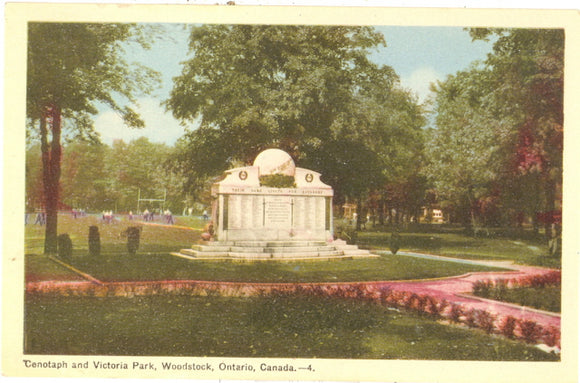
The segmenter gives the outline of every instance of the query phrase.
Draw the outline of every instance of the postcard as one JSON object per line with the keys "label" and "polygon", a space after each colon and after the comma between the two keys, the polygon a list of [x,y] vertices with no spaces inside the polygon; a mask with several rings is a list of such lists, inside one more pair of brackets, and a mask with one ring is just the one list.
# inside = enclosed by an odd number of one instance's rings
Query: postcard
{"label": "postcard", "polygon": [[555,10],[149,4],[106,4],[8,3],[5,8],[6,37],[5,52],[3,263],[3,375],[9,377],[304,381],[507,382],[576,381],[578,364],[578,249],[574,167],[578,160],[577,107],[579,27],[577,11]]}

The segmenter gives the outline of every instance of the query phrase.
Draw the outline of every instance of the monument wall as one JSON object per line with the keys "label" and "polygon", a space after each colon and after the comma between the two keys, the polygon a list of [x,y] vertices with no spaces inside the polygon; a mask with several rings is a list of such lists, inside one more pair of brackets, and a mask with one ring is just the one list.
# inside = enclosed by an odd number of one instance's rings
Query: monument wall
{"label": "monument wall", "polygon": [[[213,216],[218,241],[283,241],[302,240],[323,241],[332,240],[332,188],[320,181],[320,174],[307,169],[296,168],[290,156],[281,150],[269,149],[265,153],[274,155],[261,160],[259,155],[252,166],[227,170],[225,179],[213,185],[212,194],[214,199]],[[280,174],[281,168],[284,175],[294,177],[295,187],[278,188],[261,186],[259,177],[263,175]]]}

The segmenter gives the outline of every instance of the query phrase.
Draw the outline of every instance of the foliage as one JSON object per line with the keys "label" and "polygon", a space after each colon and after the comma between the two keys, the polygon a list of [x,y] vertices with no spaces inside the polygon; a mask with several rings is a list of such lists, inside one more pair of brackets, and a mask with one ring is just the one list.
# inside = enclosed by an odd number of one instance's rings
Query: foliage
{"label": "foliage", "polygon": [[[117,212],[137,211],[139,191],[142,198],[154,198],[161,199],[166,196],[165,208],[181,212],[184,202],[182,191],[183,180],[170,170],[168,165],[174,153],[174,149],[164,144],[151,142],[143,137],[126,143],[120,140],[115,141],[112,146],[84,141],[74,141],[64,144],[62,150],[62,166],[60,188],[60,200],[66,206],[91,212],[111,210]],[[27,181],[26,185],[27,199],[27,211],[31,212],[42,207],[42,177],[38,153],[40,149],[38,145],[31,145],[27,150]],[[141,202],[140,209],[161,209],[161,203],[153,203]]]}
{"label": "foliage", "polygon": [[513,338],[515,333],[514,333],[516,326],[517,322],[517,318],[509,315],[505,317],[504,317],[502,321],[500,323],[498,327],[498,329],[502,335],[508,338]]}
{"label": "foliage", "polygon": [[472,293],[477,296],[502,301],[516,303],[522,305],[556,312],[560,312],[561,306],[561,272],[555,271],[547,274],[508,280],[479,280],[474,283],[472,289]]}
{"label": "foliage", "polygon": [[260,185],[265,187],[286,188],[295,188],[296,186],[294,176],[289,176],[281,174],[272,174],[270,175],[264,175],[260,176]]}
{"label": "foliage", "polygon": [[487,60],[438,83],[433,89],[438,93],[435,100],[436,128],[431,133],[428,174],[435,184],[440,198],[456,213],[455,220],[466,224],[491,226],[503,223],[521,224],[521,213],[535,220],[537,212],[557,210],[562,179],[563,96],[564,32],[558,29],[471,29],[473,39],[483,39],[493,35],[496,39]]}
{"label": "foliage", "polygon": [[288,152],[299,165],[321,171],[326,182],[332,185],[339,200],[345,196],[358,197],[372,189],[381,187],[387,176],[405,173],[409,168],[405,159],[416,159],[422,140],[423,113],[407,92],[396,87],[398,79],[391,68],[374,65],[367,57],[370,49],[384,43],[384,37],[369,27],[330,26],[220,25],[193,26],[190,38],[191,58],[184,63],[182,74],[177,77],[170,97],[166,104],[176,117],[185,121],[199,120],[200,128],[188,133],[179,144],[178,168],[189,169],[187,191],[198,192],[213,178],[233,164],[251,162],[260,151],[269,147],[278,147]]}

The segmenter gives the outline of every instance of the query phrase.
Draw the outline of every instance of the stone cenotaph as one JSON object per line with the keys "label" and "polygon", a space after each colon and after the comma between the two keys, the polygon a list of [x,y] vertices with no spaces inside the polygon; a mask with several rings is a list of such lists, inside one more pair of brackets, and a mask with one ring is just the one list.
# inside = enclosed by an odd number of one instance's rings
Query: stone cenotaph
{"label": "stone cenotaph", "polygon": [[[215,238],[174,254],[187,258],[208,258],[275,259],[373,256],[367,251],[333,238],[333,217],[332,208],[333,188],[320,180],[320,174],[312,170],[296,167],[290,155],[279,149],[267,149],[256,157],[252,166],[236,168],[226,171],[222,180],[212,185],[212,218]],[[273,181],[276,185],[271,187]]]}

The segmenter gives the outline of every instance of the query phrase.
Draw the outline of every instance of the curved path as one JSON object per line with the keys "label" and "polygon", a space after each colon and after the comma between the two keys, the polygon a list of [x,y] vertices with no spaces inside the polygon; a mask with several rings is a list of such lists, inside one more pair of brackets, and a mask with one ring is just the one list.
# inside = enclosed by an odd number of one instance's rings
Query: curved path
{"label": "curved path", "polygon": [[54,258],[53,260],[86,278],[89,281],[39,281],[26,283],[27,292],[50,292],[65,291],[69,294],[81,294],[85,291],[103,289],[106,295],[146,294],[154,287],[170,291],[177,289],[188,289],[192,291],[200,289],[216,289],[230,295],[252,295],[259,291],[267,291],[273,289],[301,285],[305,287],[314,286],[341,287],[352,285],[364,285],[367,293],[372,294],[388,288],[392,290],[431,296],[440,300],[444,299],[451,303],[461,304],[464,308],[485,310],[499,318],[510,315],[518,319],[534,321],[544,328],[554,327],[559,329],[561,320],[559,314],[476,297],[467,294],[471,292],[474,281],[483,280],[508,279],[542,275],[556,271],[551,269],[515,264],[503,261],[477,261],[409,252],[399,252],[400,255],[463,263],[469,263],[501,267],[511,270],[503,272],[477,272],[458,276],[424,280],[400,281],[306,283],[247,283],[179,280],[175,281],[102,282],[91,276],[85,274]]}
{"label": "curved path", "polygon": [[433,296],[454,303],[461,304],[467,308],[484,309],[491,313],[502,317],[510,315],[523,320],[532,320],[546,328],[552,326],[560,328],[561,319],[559,314],[503,302],[480,298],[467,294],[471,293],[473,284],[477,281],[485,280],[508,279],[544,275],[557,270],[523,265],[517,265],[509,261],[479,261],[407,252],[400,252],[401,255],[455,262],[475,264],[498,267],[513,270],[504,272],[478,272],[452,277],[430,280],[408,281],[391,281],[379,283],[383,286],[387,286],[393,290],[406,291]]}

